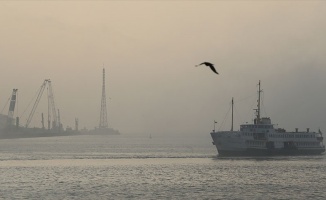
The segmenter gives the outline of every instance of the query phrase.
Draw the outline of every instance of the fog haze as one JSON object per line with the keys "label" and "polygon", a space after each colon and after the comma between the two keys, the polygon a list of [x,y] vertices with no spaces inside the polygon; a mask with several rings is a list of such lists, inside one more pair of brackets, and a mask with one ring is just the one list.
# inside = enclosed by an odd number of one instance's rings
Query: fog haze
{"label": "fog haze", "polygon": [[[314,132],[320,128],[326,132],[326,78],[326,39],[326,2],[322,1],[196,1],[96,1],[42,2],[38,1],[18,2],[0,1],[0,110],[4,107],[13,89],[18,87],[18,108],[16,115],[21,116],[21,124],[25,124],[31,108],[32,101],[44,79],[51,79],[54,90],[56,107],[60,109],[62,126],[74,126],[75,117],[79,119],[79,127],[93,128],[99,124],[102,82],[102,67],[106,68],[106,89],[108,120],[109,126],[123,133],[173,134],[206,135],[212,130],[214,119],[218,122],[216,129],[230,129],[230,113],[226,118],[230,105],[231,98],[235,97],[235,130],[241,123],[252,122],[256,102],[258,81],[262,80],[263,98],[263,116],[271,117],[273,123],[288,130],[311,128]],[[32,121],[33,126],[40,126],[40,113],[46,112],[45,92]],[[194,67],[204,61],[213,62],[220,75],[216,75],[206,66]],[[9,109],[5,108],[2,114],[7,114]]]}

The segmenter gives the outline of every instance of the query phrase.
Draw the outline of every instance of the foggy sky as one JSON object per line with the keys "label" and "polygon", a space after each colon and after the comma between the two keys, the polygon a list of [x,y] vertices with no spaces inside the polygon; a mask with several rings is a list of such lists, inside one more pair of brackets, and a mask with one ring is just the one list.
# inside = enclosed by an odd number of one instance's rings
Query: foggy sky
{"label": "foggy sky", "polygon": [[[56,107],[60,109],[62,125],[74,127],[75,118],[79,118],[79,127],[93,128],[99,124],[101,96],[102,70],[104,64],[106,71],[106,88],[108,119],[109,126],[123,133],[173,134],[206,135],[213,129],[213,120],[218,121],[217,130],[226,121],[221,129],[226,130],[230,129],[230,114],[226,117],[230,104],[231,98],[235,97],[235,130],[241,123],[252,122],[256,102],[258,81],[262,80],[263,98],[263,116],[271,117],[273,123],[288,130],[311,128],[314,132],[320,128],[326,131],[326,57],[326,2],[322,1],[203,1],[96,1],[42,2],[38,1],[18,2],[0,1],[0,109],[2,110],[13,89],[18,87],[18,111],[16,115],[21,116],[21,124],[25,124],[32,105],[28,107],[41,85],[44,79],[51,79],[54,91]],[[31,124],[40,127],[40,113],[46,112],[46,91]],[[204,61],[213,62],[220,75],[216,75],[205,66],[194,67]],[[6,107],[2,114],[7,114],[8,110]]]}

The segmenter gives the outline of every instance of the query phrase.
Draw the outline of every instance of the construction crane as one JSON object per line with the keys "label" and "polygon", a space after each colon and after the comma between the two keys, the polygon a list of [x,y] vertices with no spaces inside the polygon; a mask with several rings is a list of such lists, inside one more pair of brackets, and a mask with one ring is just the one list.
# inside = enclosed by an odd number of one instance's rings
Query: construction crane
{"label": "construction crane", "polygon": [[[59,118],[59,109],[58,112],[58,116],[57,114],[54,100],[54,96],[52,87],[51,80],[48,79],[47,81],[48,83],[48,91],[49,89],[48,93],[49,109],[51,109],[52,114],[53,118],[52,127],[54,129],[59,129],[60,126],[59,121],[60,121]],[[49,111],[49,115],[50,117],[50,113]]]}
{"label": "construction crane", "polygon": [[26,123],[25,127],[27,128],[29,125],[32,119],[36,109],[41,98],[45,88],[48,81],[48,79],[45,79],[42,85],[41,86],[40,90],[39,90],[37,98],[32,108],[32,111],[31,111]]}
{"label": "construction crane", "polygon": [[[50,79],[45,79],[39,90],[38,95],[26,123],[25,127],[27,128],[30,124],[34,115],[34,114],[42,96],[44,91],[47,85],[48,93],[48,128],[50,131],[51,127],[51,115],[53,118],[52,125],[52,129],[56,129],[59,130],[59,121],[58,116],[56,112],[54,97],[51,81]],[[42,127],[44,127],[44,119],[42,114]]]}

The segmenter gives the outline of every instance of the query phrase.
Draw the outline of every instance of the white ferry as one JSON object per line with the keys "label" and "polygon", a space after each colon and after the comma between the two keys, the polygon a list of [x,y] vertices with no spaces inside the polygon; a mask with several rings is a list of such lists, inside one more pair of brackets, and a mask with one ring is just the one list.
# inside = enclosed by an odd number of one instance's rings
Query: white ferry
{"label": "white ferry", "polygon": [[306,131],[300,131],[296,128],[294,132],[287,132],[283,129],[279,128],[276,129],[272,123],[270,118],[266,117],[260,117],[260,95],[261,91],[260,86],[260,82],[259,80],[258,103],[256,111],[256,117],[253,124],[242,124],[239,131],[233,131],[233,99],[232,102],[232,125],[230,131],[225,131],[211,132],[211,136],[213,140],[213,144],[216,146],[219,156],[252,156],[287,155],[307,155],[322,154],[325,150],[325,146],[323,143],[323,137],[321,131],[315,132],[310,132],[308,127]]}

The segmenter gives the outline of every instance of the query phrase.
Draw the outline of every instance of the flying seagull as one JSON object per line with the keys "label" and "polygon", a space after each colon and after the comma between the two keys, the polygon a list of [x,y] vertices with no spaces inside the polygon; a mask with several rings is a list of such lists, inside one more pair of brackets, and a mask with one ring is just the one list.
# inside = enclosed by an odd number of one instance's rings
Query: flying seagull
{"label": "flying seagull", "polygon": [[214,73],[219,74],[214,67],[214,64],[208,62],[204,62],[198,65],[195,66],[198,67],[200,65],[205,65],[209,67],[210,67],[210,68]]}

